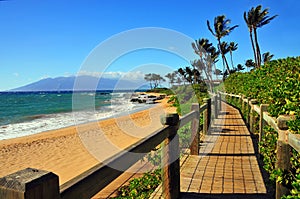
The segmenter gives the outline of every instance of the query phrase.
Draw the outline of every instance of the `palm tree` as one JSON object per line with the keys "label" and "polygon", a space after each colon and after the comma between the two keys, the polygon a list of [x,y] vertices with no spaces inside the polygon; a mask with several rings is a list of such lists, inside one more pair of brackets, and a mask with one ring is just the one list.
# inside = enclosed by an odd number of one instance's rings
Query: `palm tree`
{"label": "palm tree", "polygon": [[173,71],[172,73],[168,73],[168,74],[164,76],[169,79],[169,86],[170,88],[173,84],[175,80],[176,75]]}
{"label": "palm tree", "polygon": [[218,45],[222,58],[226,65],[227,70],[230,74],[230,69],[227,61],[223,51],[221,49],[221,38],[226,36],[235,29],[239,25],[236,25],[232,27],[228,27],[228,23],[229,25],[231,21],[232,20],[226,19],[225,15],[221,15],[214,18],[214,32],[212,29],[208,20],[207,19],[207,24],[209,31],[213,34],[211,35],[215,36],[218,42]]}
{"label": "palm tree", "polygon": [[231,60],[232,68],[234,68],[233,60],[232,56],[232,52],[238,49],[238,44],[237,44],[234,42],[230,42],[229,45],[229,49]]}
{"label": "palm tree", "polygon": [[214,73],[217,77],[218,80],[218,76],[223,75],[222,71],[218,69],[216,69]]}
{"label": "palm tree", "polygon": [[221,52],[217,51],[215,47],[210,43],[208,39],[202,38],[198,40],[194,40],[196,41],[192,43],[193,50],[194,48],[195,53],[199,55],[200,59],[194,60],[191,64],[193,67],[198,69],[201,74],[204,70],[204,72],[208,80],[211,80],[212,78],[212,66],[218,61],[218,57],[220,53]]}
{"label": "palm tree", "polygon": [[[255,56],[257,57],[255,59],[256,63],[256,67],[260,67],[261,65],[261,56],[260,49],[257,36],[257,28],[260,28],[267,24],[276,17],[279,15],[275,15],[271,17],[268,16],[269,13],[268,8],[262,10],[262,6],[260,5],[259,4],[256,8],[252,7],[250,11],[247,12],[249,13],[244,12],[244,18],[247,25],[250,33],[250,37]],[[252,32],[253,30],[255,43],[255,49],[254,46]]]}
{"label": "palm tree", "polygon": [[245,65],[246,67],[251,68],[255,68],[256,64],[254,63],[252,59],[248,59],[247,61],[246,59]]}
{"label": "palm tree", "polygon": [[181,77],[177,77],[176,83],[179,85],[181,85],[182,81],[182,78]]}
{"label": "palm tree", "polygon": [[238,64],[237,67],[237,71],[241,71],[245,69],[243,66],[244,65]]}
{"label": "palm tree", "polygon": [[264,66],[267,62],[271,61],[271,59],[272,59],[274,55],[272,54],[269,53],[271,52],[265,52],[267,53],[263,53],[262,57],[263,57]]}
{"label": "palm tree", "polygon": [[257,59],[257,55],[253,39],[253,25],[251,24],[254,24],[253,19],[254,21],[253,17],[254,13],[254,8],[247,12],[249,13],[244,12],[244,19],[248,27],[248,28],[250,35],[250,39],[252,47],[252,48],[254,55],[254,59],[256,64],[258,63]]}
{"label": "palm tree", "polygon": [[150,72],[149,74],[145,74],[144,80],[145,79],[147,81],[149,81],[151,90],[153,88],[152,85],[152,75]]}
{"label": "palm tree", "polygon": [[152,74],[152,79],[154,83],[154,88],[158,88],[158,86],[162,83],[160,82],[164,82],[166,80],[158,74]]}

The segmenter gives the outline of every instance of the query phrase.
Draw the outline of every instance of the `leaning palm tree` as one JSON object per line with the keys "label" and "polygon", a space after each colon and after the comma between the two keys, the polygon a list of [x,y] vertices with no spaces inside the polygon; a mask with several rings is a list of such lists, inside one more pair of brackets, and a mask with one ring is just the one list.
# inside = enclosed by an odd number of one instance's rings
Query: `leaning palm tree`
{"label": "leaning palm tree", "polygon": [[229,48],[230,56],[231,60],[232,68],[234,68],[233,59],[232,52],[238,49],[238,44],[237,44],[234,42],[230,42],[229,44]]}
{"label": "leaning palm tree", "polygon": [[263,59],[264,65],[270,61],[272,60],[270,59],[272,59],[274,55],[272,54],[269,53],[271,52],[265,52],[267,53],[263,53],[262,57]]}
{"label": "leaning palm tree", "polygon": [[200,72],[201,74],[203,70],[208,80],[212,80],[212,66],[215,66],[215,64],[218,60],[218,57],[220,53],[209,41],[208,39],[202,38],[198,40],[194,40],[196,41],[192,43],[193,50],[194,48],[195,53],[199,55],[200,59],[192,61],[191,64],[191,65],[198,69]]}
{"label": "leaning palm tree", "polygon": [[229,25],[231,21],[232,20],[226,19],[225,15],[221,15],[214,18],[214,32],[210,25],[209,21],[207,19],[207,24],[209,31],[213,34],[211,35],[215,36],[218,42],[218,46],[224,62],[227,69],[228,73],[230,73],[230,69],[224,53],[221,49],[221,38],[225,37],[226,36],[235,29],[239,25],[236,25],[232,27],[228,27],[228,23]]}
{"label": "leaning palm tree", "polygon": [[250,35],[250,39],[252,48],[254,55],[254,59],[256,64],[258,63],[257,58],[256,48],[255,47],[253,37],[253,27],[254,21],[253,23],[254,17],[254,9],[252,6],[252,8],[248,13],[244,12],[244,19],[248,27],[248,28]]}
{"label": "leaning palm tree", "polygon": [[250,33],[250,37],[252,44],[252,49],[254,45],[253,43],[252,30],[254,34],[255,48],[254,52],[256,57],[255,59],[256,63],[256,67],[260,67],[261,65],[261,56],[260,49],[257,36],[257,28],[260,28],[267,24],[276,17],[279,15],[275,15],[271,17],[268,16],[269,13],[268,8],[263,10],[261,5],[258,5],[256,8],[252,7],[250,11],[247,12],[249,13],[244,12],[244,16],[245,22],[246,22]]}

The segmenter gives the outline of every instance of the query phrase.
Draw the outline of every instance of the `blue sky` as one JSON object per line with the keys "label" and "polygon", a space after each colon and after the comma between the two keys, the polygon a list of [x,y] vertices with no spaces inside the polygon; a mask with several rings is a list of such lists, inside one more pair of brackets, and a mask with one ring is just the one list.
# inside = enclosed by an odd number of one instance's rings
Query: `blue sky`
{"label": "blue sky", "polygon": [[[240,25],[230,35],[224,38],[225,41],[233,41],[238,43],[238,49],[234,54],[234,60],[236,64],[244,62],[253,55],[251,49],[248,30],[243,18],[243,12],[248,11],[251,7],[262,4],[264,8],[270,8],[270,15],[280,15],[270,23],[258,31],[259,41],[263,52],[270,51],[277,58],[284,58],[288,56],[298,56],[300,51],[300,26],[298,14],[300,6],[299,0],[267,0],[263,1],[253,0],[212,0],[208,1],[196,0],[188,0],[184,1],[174,0],[94,0],[83,1],[53,0],[34,1],[30,0],[9,0],[0,2],[0,65],[1,69],[0,78],[0,90],[5,90],[17,87],[48,77],[68,76],[77,74],[88,59],[92,51],[100,44],[115,35],[132,29],[148,27],[158,27],[173,30],[193,39],[207,38],[216,45],[215,40],[208,30],[206,24],[207,19],[212,23],[215,16],[223,14],[232,21],[232,25]],[[151,71],[151,63],[159,63],[154,72],[164,73],[186,65],[185,61],[170,53],[159,50],[146,49],[139,52],[131,52],[121,56],[110,65],[105,71],[108,76],[129,71],[133,73],[143,66],[144,72]],[[165,65],[166,70],[160,70],[160,65]],[[220,60],[216,67],[222,68]]]}

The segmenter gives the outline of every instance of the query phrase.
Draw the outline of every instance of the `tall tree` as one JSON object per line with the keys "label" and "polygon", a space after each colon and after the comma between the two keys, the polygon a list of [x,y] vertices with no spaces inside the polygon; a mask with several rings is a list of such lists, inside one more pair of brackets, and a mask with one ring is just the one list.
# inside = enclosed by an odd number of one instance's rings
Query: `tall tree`
{"label": "tall tree", "polygon": [[[262,10],[262,6],[260,5],[259,4],[256,8],[252,7],[250,11],[247,12],[249,13],[244,12],[244,19],[248,27],[250,33],[250,37],[255,56],[256,66],[256,67],[260,67],[261,65],[261,57],[260,48],[257,35],[257,28],[260,28],[269,23],[276,17],[279,15],[275,15],[271,17],[267,15],[269,14],[268,8]],[[252,30],[254,34],[254,42],[253,43],[253,39]],[[255,41],[255,49],[254,47],[254,43]]]}
{"label": "tall tree", "polygon": [[150,88],[152,89],[153,88],[152,83],[152,75],[150,72],[149,74],[145,74],[144,79],[150,83]]}
{"label": "tall tree", "polygon": [[152,79],[154,83],[154,88],[158,88],[158,86],[162,83],[160,82],[164,82],[166,80],[158,74],[152,74]]}
{"label": "tall tree", "polygon": [[232,52],[238,49],[238,44],[237,44],[234,42],[230,42],[229,45],[229,49],[231,60],[231,64],[233,69],[234,68],[233,59]]}
{"label": "tall tree", "polygon": [[166,75],[164,76],[169,79],[169,87],[170,87],[174,84],[176,76],[175,72],[171,72],[173,73],[169,73]]}
{"label": "tall tree", "polygon": [[203,71],[205,73],[207,80],[211,81],[212,79],[212,68],[218,60],[218,55],[219,57],[220,52],[216,50],[216,48],[210,43],[208,39],[202,38],[198,40],[194,40],[196,41],[192,43],[193,50],[194,48],[195,53],[199,55],[200,59],[195,60],[191,62],[191,65],[195,68],[199,70],[199,71],[201,75]]}
{"label": "tall tree", "polygon": [[149,74],[145,74],[144,80],[145,79],[147,81],[149,81],[150,85],[151,90],[153,88],[157,88],[161,83],[162,82],[166,80],[158,74],[150,73]]}
{"label": "tall tree", "polygon": [[236,28],[239,26],[237,25],[236,25],[232,27],[227,26],[231,23],[231,21],[230,19],[226,19],[225,15],[221,15],[214,18],[214,30],[212,29],[208,20],[207,19],[207,24],[209,31],[213,34],[211,35],[215,36],[218,42],[218,44],[219,50],[222,56],[222,58],[225,64],[228,73],[230,73],[230,69],[226,58],[224,53],[221,49],[221,38],[225,37],[226,36]]}

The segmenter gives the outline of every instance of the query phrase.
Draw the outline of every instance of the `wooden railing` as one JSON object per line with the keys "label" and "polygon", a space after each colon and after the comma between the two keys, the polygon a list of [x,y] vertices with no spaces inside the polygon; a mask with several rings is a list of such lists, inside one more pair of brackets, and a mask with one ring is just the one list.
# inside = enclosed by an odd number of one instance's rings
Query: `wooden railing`
{"label": "wooden railing", "polygon": [[[262,141],[262,137],[265,135],[263,129],[266,124],[270,125],[272,128],[278,132],[277,151],[277,158],[276,167],[277,169],[288,170],[290,169],[290,155],[291,147],[295,149],[296,151],[300,153],[300,135],[294,134],[288,131],[287,121],[288,121],[294,118],[287,116],[280,116],[277,118],[271,117],[267,110],[268,104],[263,104],[257,105],[258,103],[256,99],[251,99],[244,96],[224,93],[220,92],[221,96],[227,96],[233,100],[234,99],[239,100],[240,104],[242,104],[241,108],[242,113],[248,112],[247,117],[245,119],[248,124],[250,132],[254,133],[254,111],[259,115],[259,141]],[[276,183],[276,199],[280,199],[283,196],[289,193],[288,189],[279,183]]]}
{"label": "wooden railing", "polygon": [[[198,104],[193,104],[191,112],[181,118],[176,114],[170,114],[162,118],[162,122],[165,126],[159,130],[144,138],[138,142],[104,162],[99,164],[64,184],[59,187],[59,177],[51,172],[35,169],[28,168],[6,176],[0,179],[0,198],[11,199],[86,199],[90,198],[101,190],[124,172],[116,169],[119,164],[126,169],[130,167],[158,145],[162,143],[162,165],[164,165],[162,169],[162,179],[163,194],[164,198],[178,198],[180,193],[179,152],[179,136],[177,136],[178,129],[191,122],[192,139],[190,149],[191,155],[198,155],[199,151],[199,122],[200,114],[203,113],[204,124],[203,125],[203,134],[207,133],[208,128],[211,117],[211,99],[205,99],[205,103],[200,108]],[[129,153],[135,153],[134,156]]]}

